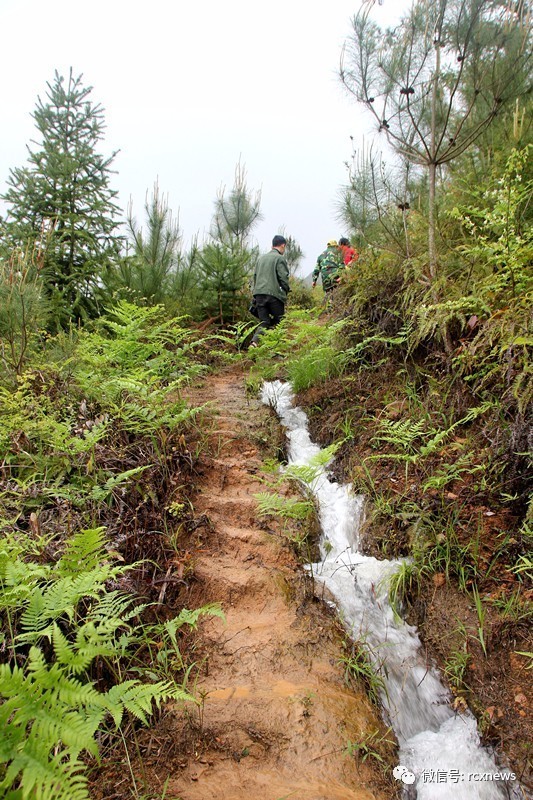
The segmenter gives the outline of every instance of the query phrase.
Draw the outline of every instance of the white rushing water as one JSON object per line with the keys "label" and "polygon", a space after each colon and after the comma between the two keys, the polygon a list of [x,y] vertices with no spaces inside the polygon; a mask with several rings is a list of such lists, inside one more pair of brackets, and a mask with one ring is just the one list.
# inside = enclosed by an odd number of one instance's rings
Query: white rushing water
{"label": "white rushing water", "polygon": [[[425,659],[416,629],[394,615],[388,600],[387,580],[401,562],[375,559],[359,552],[358,532],[363,509],[363,497],[353,493],[350,487],[329,480],[327,470],[321,467],[309,486],[317,501],[322,532],[320,547],[322,562],[312,565],[314,578],[322,582],[334,598],[347,630],[353,638],[366,643],[369,656],[384,682],[386,689],[381,698],[388,723],[393,729],[400,745],[399,764],[393,774],[404,783],[406,797],[421,800],[496,800],[526,797],[512,773],[497,766],[489,753],[480,743],[475,719],[470,712],[456,714],[450,704],[450,697],[437,672]],[[287,433],[289,464],[308,465],[321,449],[310,440],[305,412],[293,405],[294,398],[290,384],[275,381],[263,384],[262,401],[275,409]]]}

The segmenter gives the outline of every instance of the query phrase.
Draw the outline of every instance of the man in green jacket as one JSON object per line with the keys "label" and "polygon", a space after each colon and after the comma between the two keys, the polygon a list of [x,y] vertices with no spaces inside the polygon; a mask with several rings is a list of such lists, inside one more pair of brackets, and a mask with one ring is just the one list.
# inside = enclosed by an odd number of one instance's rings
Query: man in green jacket
{"label": "man in green jacket", "polygon": [[272,241],[272,249],[267,253],[259,257],[254,274],[252,292],[257,308],[257,314],[260,324],[254,335],[250,346],[255,347],[263,329],[273,327],[279,323],[284,314],[287,295],[290,290],[289,285],[289,270],[284,254],[286,246],[286,239],[280,235],[275,235]]}

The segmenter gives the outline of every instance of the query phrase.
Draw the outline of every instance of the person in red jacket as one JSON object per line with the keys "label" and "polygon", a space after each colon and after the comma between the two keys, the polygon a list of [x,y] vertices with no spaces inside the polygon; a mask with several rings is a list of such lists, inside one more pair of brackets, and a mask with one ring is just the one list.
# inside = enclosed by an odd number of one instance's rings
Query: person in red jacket
{"label": "person in red jacket", "polygon": [[349,240],[344,237],[339,240],[339,246],[342,252],[344,264],[346,267],[351,265],[357,260],[359,256],[356,250],[351,246]]}

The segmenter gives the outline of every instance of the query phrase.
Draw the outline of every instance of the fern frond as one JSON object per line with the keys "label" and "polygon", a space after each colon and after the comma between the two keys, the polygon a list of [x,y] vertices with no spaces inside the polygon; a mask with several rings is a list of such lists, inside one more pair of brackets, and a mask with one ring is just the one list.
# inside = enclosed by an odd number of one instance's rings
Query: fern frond
{"label": "fern frond", "polygon": [[0,790],[4,790],[16,783],[20,783],[20,791],[3,795],[10,798],[18,796],[24,800],[29,800],[33,797],[37,800],[89,800],[89,794],[87,788],[87,779],[82,771],[86,768],[82,762],[75,759],[64,761],[64,756],[59,754],[50,758],[44,742],[30,734],[21,750],[14,753],[6,770],[4,778],[0,784]]}
{"label": "fern frond", "polygon": [[[93,688],[91,693],[84,687],[67,678],[62,669],[55,665],[49,671],[44,664],[37,665],[33,664],[38,668],[30,670],[26,676],[18,667],[14,667],[11,673],[2,667],[0,674],[0,694],[4,701],[0,708],[0,720],[4,729],[20,729],[22,740],[30,730],[34,731],[47,746],[49,752],[60,743],[71,757],[76,757],[83,749],[96,755],[98,750],[94,734],[105,713],[100,704],[93,701],[99,696]],[[88,700],[90,704],[87,714],[84,707]],[[12,734],[16,739],[19,734]]]}
{"label": "fern frond", "polygon": [[128,621],[140,615],[146,608],[148,604],[142,604],[134,605],[132,597],[120,591],[116,590],[102,595],[85,613],[85,617],[86,621],[90,621],[104,629],[106,625],[114,625],[117,620],[125,626]]}
{"label": "fern frond", "polygon": [[105,547],[106,542],[105,527],[98,528],[82,530],[74,534],[68,541],[64,552],[56,567],[57,574],[61,576],[71,576],[94,569],[109,557]]}
{"label": "fern frond", "polygon": [[[98,635],[93,626],[85,626],[77,631],[75,646],[71,644],[55,622],[51,627],[51,637],[54,649],[54,653],[58,664],[67,668],[74,675],[84,672],[96,658],[112,657],[118,654],[118,646],[107,630],[104,634]],[[90,634],[86,629],[90,627],[92,629]],[[119,620],[116,627],[120,626]]]}
{"label": "fern frond", "polygon": [[106,592],[106,582],[125,571],[123,566],[100,565],[86,572],[81,572],[72,576],[67,575],[47,584],[43,587],[35,587],[20,620],[20,626],[23,631],[17,638],[21,641],[37,642],[38,638],[46,635],[49,639],[51,622],[58,619],[68,619],[71,624],[77,615],[79,602],[91,599],[96,601],[95,608],[101,607],[101,617],[112,615],[109,608],[115,607],[117,616],[131,603],[121,592]]}
{"label": "fern frond", "polygon": [[307,486],[312,487],[316,480],[324,473],[324,469],[328,467],[338,450],[342,444],[342,440],[318,450],[310,459],[308,464],[298,464],[292,463],[283,469],[283,473],[278,483],[282,483],[285,478],[293,479]]}
{"label": "fern frond", "polygon": [[190,610],[185,608],[181,611],[177,617],[164,623],[166,628],[169,625],[176,625],[176,627],[180,627],[185,624],[186,624],[195,629],[201,616],[215,616],[225,621],[225,616],[219,603],[209,603],[197,609]]}
{"label": "fern frond", "polygon": [[65,577],[44,588],[36,587],[32,594],[28,604],[20,619],[20,628],[25,631],[16,638],[20,641],[36,642],[41,636],[50,637],[50,622],[61,617],[66,618],[70,621],[74,620],[77,604],[81,597],[71,577]]}
{"label": "fern frond", "polygon": [[405,449],[410,452],[414,452],[414,444],[416,440],[428,434],[425,428],[425,422],[422,420],[412,421],[411,419],[399,420],[382,419],[379,424],[380,429],[370,441],[378,443],[382,442],[391,444],[396,447]]}
{"label": "fern frond", "polygon": [[146,724],[148,715],[152,713],[154,703],[158,708],[161,703],[170,699],[197,702],[193,696],[170,681],[162,681],[152,684],[144,684],[132,679],[113,686],[105,695],[108,712],[112,715],[116,727],[120,725],[125,709]]}
{"label": "fern frond", "polygon": [[152,465],[149,464],[138,467],[115,474],[108,478],[106,482],[101,486],[94,486],[91,492],[91,498],[100,502],[104,500],[118,487],[128,482],[130,478],[143,473],[147,469]]}
{"label": "fern frond", "polygon": [[47,579],[51,571],[49,565],[40,565],[18,559],[14,562],[11,555],[2,562],[0,558],[0,608],[23,608],[26,604],[40,582]]}
{"label": "fern frond", "polygon": [[440,431],[429,441],[420,448],[420,456],[426,456],[435,451],[439,446],[457,427],[468,423],[487,412],[494,404],[491,402],[486,402],[478,406],[470,409],[466,415],[451,425],[448,429]]}
{"label": "fern frond", "polygon": [[307,519],[314,509],[312,500],[298,500],[294,498],[288,498],[275,494],[267,492],[255,494],[254,497],[257,501],[257,509],[259,517],[268,516],[279,516],[286,519],[301,520]]}
{"label": "fern frond", "polygon": [[169,641],[172,644],[175,656],[180,669],[185,668],[185,663],[180,651],[178,639],[178,632],[185,624],[196,630],[200,616],[217,616],[225,622],[225,616],[219,604],[217,603],[211,603],[194,610],[184,609],[177,616],[158,625],[153,626],[153,632],[163,640],[163,647],[157,657],[165,657]]}

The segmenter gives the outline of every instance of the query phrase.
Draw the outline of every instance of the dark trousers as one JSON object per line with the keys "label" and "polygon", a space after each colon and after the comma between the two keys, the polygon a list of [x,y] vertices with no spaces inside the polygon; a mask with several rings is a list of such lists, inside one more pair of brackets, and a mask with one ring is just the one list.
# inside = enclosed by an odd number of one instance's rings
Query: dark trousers
{"label": "dark trousers", "polygon": [[277,298],[269,295],[259,294],[254,296],[256,301],[258,313],[258,317],[260,325],[253,336],[252,341],[257,342],[261,333],[262,329],[274,327],[279,323],[284,314],[285,306],[283,302]]}

